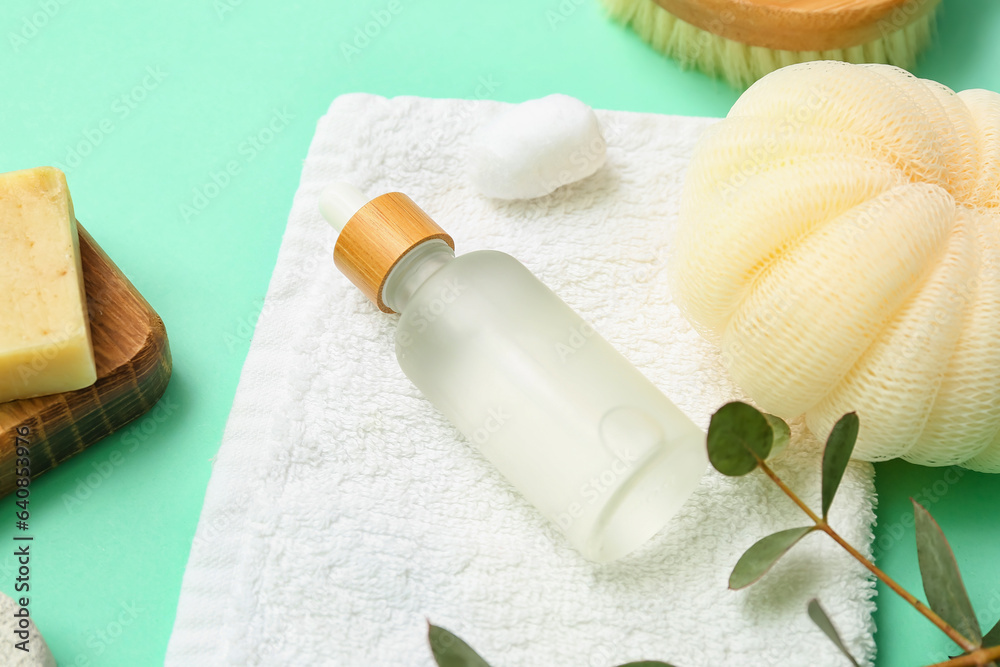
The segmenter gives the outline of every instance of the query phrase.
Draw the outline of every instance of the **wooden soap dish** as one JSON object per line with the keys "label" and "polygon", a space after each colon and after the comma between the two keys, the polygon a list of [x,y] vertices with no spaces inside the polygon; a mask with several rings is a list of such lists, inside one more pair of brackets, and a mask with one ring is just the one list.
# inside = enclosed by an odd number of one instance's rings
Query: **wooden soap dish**
{"label": "wooden soap dish", "polygon": [[16,489],[16,446],[22,433],[29,444],[31,476],[35,478],[149,411],[163,394],[170,378],[172,366],[165,326],[159,316],[84,229],[80,225],[79,232],[83,271],[98,379],[95,385],[80,390],[36,398],[0,403],[0,498]]}

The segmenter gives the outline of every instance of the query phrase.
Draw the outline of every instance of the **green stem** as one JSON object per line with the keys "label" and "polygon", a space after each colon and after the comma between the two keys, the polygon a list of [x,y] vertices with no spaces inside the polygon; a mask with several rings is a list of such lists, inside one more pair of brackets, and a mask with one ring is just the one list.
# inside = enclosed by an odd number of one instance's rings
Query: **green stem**
{"label": "green stem", "polygon": [[[980,648],[960,633],[932,610],[916,598],[843,539],[825,520],[814,513],[770,468],[764,461],[758,458],[759,467],[775,484],[813,520],[817,528],[823,531],[870,571],[887,586],[905,600],[969,654],[974,654]],[[974,665],[981,663],[969,662],[961,664]]]}
{"label": "green stem", "polygon": [[965,655],[956,657],[944,662],[936,663],[927,667],[984,667],[995,660],[1000,659],[1000,646],[994,646],[994,647],[978,649]]}

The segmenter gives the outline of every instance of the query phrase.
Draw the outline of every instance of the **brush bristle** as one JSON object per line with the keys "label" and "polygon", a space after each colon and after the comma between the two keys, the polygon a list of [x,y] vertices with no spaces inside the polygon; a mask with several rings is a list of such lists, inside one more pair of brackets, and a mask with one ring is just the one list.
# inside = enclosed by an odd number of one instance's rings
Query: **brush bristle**
{"label": "brush bristle", "polygon": [[739,43],[698,28],[678,18],[661,7],[653,0],[601,0],[613,18],[632,27],[639,36],[660,52],[678,61],[682,67],[699,69],[709,75],[724,79],[735,87],[744,88],[763,76],[779,68],[796,63],[818,60],[836,60],[854,63],[885,63],[911,70],[920,51],[931,42],[935,12],[931,12],[906,26],[875,41],[844,49],[820,51],[795,51],[775,50]]}

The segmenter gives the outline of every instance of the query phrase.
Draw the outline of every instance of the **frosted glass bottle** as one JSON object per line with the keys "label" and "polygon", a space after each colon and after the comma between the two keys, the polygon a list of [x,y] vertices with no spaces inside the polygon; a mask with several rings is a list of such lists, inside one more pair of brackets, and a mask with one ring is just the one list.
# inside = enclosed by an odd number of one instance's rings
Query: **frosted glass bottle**
{"label": "frosted glass bottle", "polygon": [[[559,526],[584,557],[600,563],[616,559],[638,547],[667,523],[697,486],[707,467],[704,433],[598,333],[516,259],[497,251],[475,251],[456,257],[449,238],[436,225],[398,256],[382,277],[374,298],[382,309],[400,313],[396,334],[396,356],[403,371],[428,399],[464,434],[533,505]],[[400,218],[384,199],[398,192],[368,201],[339,184],[325,193],[322,208],[335,227],[344,219],[359,228]],[[372,234],[358,234],[364,243],[373,243]],[[402,208],[416,207],[406,198]]]}

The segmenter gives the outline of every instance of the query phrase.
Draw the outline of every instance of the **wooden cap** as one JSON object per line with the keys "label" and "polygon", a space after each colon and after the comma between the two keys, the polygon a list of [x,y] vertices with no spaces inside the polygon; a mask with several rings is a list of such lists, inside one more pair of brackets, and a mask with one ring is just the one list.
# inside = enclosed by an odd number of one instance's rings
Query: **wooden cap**
{"label": "wooden cap", "polygon": [[843,49],[881,39],[921,18],[937,6],[940,0],[654,0],[662,7],[682,20],[710,33],[744,44],[778,50],[801,51],[818,51]]}
{"label": "wooden cap", "polygon": [[443,240],[454,250],[454,240],[407,196],[398,192],[391,192],[374,198],[354,214],[340,232],[334,251],[335,264],[356,286],[384,312],[390,313],[395,312],[382,301],[382,293],[385,281],[395,264],[412,248],[424,241],[435,239]]}

